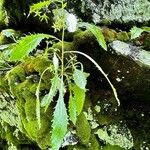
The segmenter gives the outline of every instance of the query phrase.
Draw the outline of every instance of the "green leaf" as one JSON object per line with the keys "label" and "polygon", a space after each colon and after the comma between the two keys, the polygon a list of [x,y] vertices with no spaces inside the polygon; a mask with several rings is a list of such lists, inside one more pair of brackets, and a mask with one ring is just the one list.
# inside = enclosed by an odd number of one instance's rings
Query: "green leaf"
{"label": "green leaf", "polygon": [[41,106],[44,107],[45,107],[45,111],[46,111],[48,107],[53,99],[53,98],[56,94],[60,86],[60,79],[56,74],[53,79],[51,81],[51,87],[49,93],[45,95],[41,102]]}
{"label": "green leaf", "polygon": [[143,31],[144,33],[144,30],[140,28],[136,27],[133,27],[133,29],[132,27],[130,31],[131,35],[131,39],[134,39],[138,37],[142,34]]}
{"label": "green leaf", "polygon": [[36,35],[30,34],[32,35],[28,35],[19,41],[18,45],[17,43],[16,45],[12,50],[12,52],[10,56],[10,60],[13,61],[21,60],[26,56],[38,46],[41,41],[45,38],[55,38],[55,37],[45,34],[34,34]]}
{"label": "green leaf", "polygon": [[79,115],[82,111],[84,104],[85,98],[85,94],[86,90],[82,89],[76,85],[75,84],[72,88],[74,95],[74,97],[76,105],[77,115]]}
{"label": "green leaf", "polygon": [[71,92],[70,91],[69,104],[69,111],[70,119],[73,123],[75,125],[76,124],[77,116],[76,103],[75,98],[73,97]]}
{"label": "green leaf", "polygon": [[46,0],[48,1],[43,1],[42,3],[42,1],[32,5],[31,7],[30,5],[30,13],[34,12],[39,11],[45,7],[48,7],[50,5],[51,1],[52,0]]}
{"label": "green leaf", "polygon": [[84,72],[78,69],[75,69],[73,74],[73,78],[76,85],[80,87],[81,89],[85,89],[85,87],[87,83],[87,76],[89,75]]}
{"label": "green leaf", "polygon": [[86,27],[87,29],[87,30],[91,31],[96,38],[100,46],[102,46],[103,49],[107,50],[107,46],[105,40],[105,39],[100,28],[94,25],[87,23],[81,23],[80,22],[79,27]]}
{"label": "green leaf", "polygon": [[17,32],[15,30],[11,29],[5,29],[4,31],[3,29],[1,33],[7,37],[11,37],[15,35]]}
{"label": "green leaf", "polygon": [[60,148],[63,141],[65,135],[67,131],[68,117],[67,112],[64,101],[64,92],[63,94],[64,88],[60,88],[59,93],[59,97],[57,101],[56,107],[54,113],[54,117],[52,123],[53,121],[52,126],[52,134],[51,138],[52,150],[59,150],[59,148]]}
{"label": "green leaf", "polygon": [[150,27],[144,26],[146,27],[142,27],[142,29],[146,32],[150,33]]}

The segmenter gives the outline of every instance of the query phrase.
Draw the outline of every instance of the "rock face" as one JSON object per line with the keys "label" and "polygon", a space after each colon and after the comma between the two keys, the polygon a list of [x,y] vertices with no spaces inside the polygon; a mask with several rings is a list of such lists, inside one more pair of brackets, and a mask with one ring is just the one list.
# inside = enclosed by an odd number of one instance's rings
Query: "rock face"
{"label": "rock face", "polygon": [[92,21],[95,23],[101,23],[106,21],[115,22],[125,23],[132,22],[138,22],[142,23],[146,21],[150,21],[150,1],[148,0],[118,0],[120,1],[112,0],[82,0],[79,2],[78,0],[72,1],[67,0],[70,8],[74,8],[74,6],[76,6],[76,10],[75,10],[77,14],[81,15],[81,17],[90,21]]}
{"label": "rock face", "polygon": [[[103,24],[118,23],[142,23],[149,22],[150,20],[150,1],[148,0],[118,0],[120,1],[112,0],[79,0],[81,1],[75,0],[73,1],[67,0],[68,7],[66,8],[70,11],[73,11],[78,17],[83,19],[84,21],[93,22],[97,24]],[[8,24],[12,26],[12,25],[18,28],[22,27],[28,27],[35,26],[41,28],[45,26],[44,22],[40,23],[37,18],[29,17],[28,19],[29,7],[34,3],[40,2],[38,1],[40,0],[24,1],[24,0],[20,2],[21,1],[15,0],[12,1],[8,0],[2,0],[0,3],[0,26]]]}

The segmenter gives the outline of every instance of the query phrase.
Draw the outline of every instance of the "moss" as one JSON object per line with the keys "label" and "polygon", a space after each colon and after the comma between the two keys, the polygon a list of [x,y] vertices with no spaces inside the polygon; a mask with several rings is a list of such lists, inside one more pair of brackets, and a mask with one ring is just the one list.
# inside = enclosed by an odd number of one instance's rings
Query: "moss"
{"label": "moss", "polygon": [[87,145],[90,139],[91,133],[91,129],[89,124],[84,114],[82,112],[78,117],[76,125],[77,135],[79,138],[81,143],[85,145]]}
{"label": "moss", "polygon": [[117,40],[124,41],[124,42],[129,40],[129,36],[127,32],[123,31],[124,32],[118,32],[117,35]]}
{"label": "moss", "polygon": [[5,24],[6,19],[5,21],[6,17],[5,11],[3,5],[5,0],[1,0],[0,3],[0,28],[2,28]]}
{"label": "moss", "polygon": [[4,36],[1,32],[0,34],[0,45],[8,43],[8,38],[7,40],[6,36]]}
{"label": "moss", "polygon": [[88,30],[82,31],[78,30],[80,31],[76,33],[75,32],[74,39],[73,43],[77,49],[79,45],[86,44],[88,43],[89,44],[95,40],[93,39],[95,39],[93,34],[89,31]]}
{"label": "moss", "polygon": [[100,148],[99,142],[98,141],[95,135],[93,134],[91,134],[89,147],[88,150],[99,150]]}
{"label": "moss", "polygon": [[22,65],[26,71],[27,74],[31,74],[35,72],[38,72],[40,76],[44,70],[48,67],[50,66],[50,60],[47,60],[49,59],[45,56],[39,55],[41,56],[34,57],[36,58],[32,57],[34,58],[29,58],[24,61],[26,62],[22,64]]}
{"label": "moss", "polygon": [[[43,109],[41,109],[41,127],[39,130],[36,114],[36,98],[35,94],[39,80],[39,77],[46,68],[50,66],[50,62],[46,57],[42,56],[39,56],[35,58],[30,58],[26,59],[26,61],[13,68],[13,69],[8,72],[5,78],[8,82],[10,86],[12,93],[16,99],[16,103],[18,110],[19,117],[18,122],[19,130],[25,134],[30,140],[31,141],[37,143],[38,145],[41,149],[45,149],[50,146],[50,135],[51,125],[52,111],[53,111],[50,107],[46,113],[45,113]],[[50,84],[50,80],[52,76],[52,73],[48,72],[43,76],[40,90],[43,91],[49,89]],[[38,76],[37,81],[34,81],[36,76],[37,78]],[[39,93],[40,95],[44,93]]]}
{"label": "moss", "polygon": [[108,144],[108,145],[105,146],[101,149],[104,150],[125,150],[125,149],[118,146],[113,146]]}
{"label": "moss", "polygon": [[47,114],[42,111],[41,112],[41,128],[39,129],[36,116],[36,101],[35,92],[29,90],[31,89],[27,87],[33,86],[33,83],[28,79],[23,82],[16,87],[16,94],[15,92],[17,99],[17,106],[19,110],[20,115],[22,124],[22,131],[33,141],[34,141],[43,149],[47,147],[47,145],[50,146],[50,135],[51,123],[50,125],[51,120],[52,112],[48,111],[49,115],[45,115]]}
{"label": "moss", "polygon": [[149,43],[150,39],[150,33],[149,33],[147,34],[146,34],[143,42],[144,48],[145,49],[149,51],[150,51],[150,41]]}
{"label": "moss", "polygon": [[67,150],[87,150],[87,147],[86,147],[82,145],[78,145],[74,146],[69,146],[68,145]]}
{"label": "moss", "polygon": [[[75,50],[74,46],[72,42],[64,42],[64,50],[66,51],[70,51]],[[59,42],[55,44],[51,47],[54,49],[61,50],[62,48],[62,42]]]}
{"label": "moss", "polygon": [[117,39],[117,32],[116,31],[112,29],[106,28],[107,29],[103,29],[103,33],[106,41],[109,42],[111,42]]}

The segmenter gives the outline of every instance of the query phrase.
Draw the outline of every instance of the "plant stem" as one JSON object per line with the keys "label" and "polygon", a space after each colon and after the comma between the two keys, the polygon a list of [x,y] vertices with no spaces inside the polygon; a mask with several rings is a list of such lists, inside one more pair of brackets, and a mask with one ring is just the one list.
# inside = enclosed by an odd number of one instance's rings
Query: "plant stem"
{"label": "plant stem", "polygon": [[64,55],[66,53],[74,53],[82,55],[91,61],[98,69],[104,76],[110,85],[114,94],[115,97],[118,103],[118,106],[120,106],[120,101],[117,94],[116,90],[111,82],[107,76],[107,75],[103,70],[98,64],[96,61],[86,54],[82,52],[78,51],[66,51],[65,53],[64,51]]}
{"label": "plant stem", "polygon": [[[65,30],[64,25],[65,21],[64,23],[65,20],[63,18],[63,24],[62,35],[62,39],[61,40],[62,44],[61,47],[62,45],[61,56],[61,90],[63,90],[63,83],[64,69],[64,32]],[[62,9],[63,7],[63,0],[62,1]]]}

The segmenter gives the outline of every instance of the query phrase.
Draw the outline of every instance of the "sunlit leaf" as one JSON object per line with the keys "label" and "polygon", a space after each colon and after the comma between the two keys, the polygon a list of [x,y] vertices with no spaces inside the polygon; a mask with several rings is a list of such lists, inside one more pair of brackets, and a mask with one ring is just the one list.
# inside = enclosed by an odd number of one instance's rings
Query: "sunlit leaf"
{"label": "sunlit leaf", "polygon": [[51,138],[52,150],[59,150],[59,148],[60,148],[63,141],[63,139],[67,131],[68,117],[67,112],[64,101],[64,89],[60,88],[59,93],[59,97],[57,101],[56,107],[54,113],[54,117],[52,123],[53,121],[52,126],[52,134]]}
{"label": "sunlit leaf", "polygon": [[136,27],[133,27],[130,31],[131,35],[131,39],[134,39],[138,37],[142,34],[143,31],[144,33],[144,30],[140,28]]}
{"label": "sunlit leaf", "polygon": [[84,105],[85,99],[85,94],[86,90],[82,89],[76,85],[75,84],[72,88],[74,94],[75,104],[76,102],[77,115],[79,115],[82,111]]}
{"label": "sunlit leaf", "polygon": [[94,25],[87,23],[81,23],[80,22],[79,27],[86,27],[87,29],[87,30],[91,31],[96,38],[100,46],[102,46],[103,49],[107,50],[107,46],[105,40],[105,39],[100,28]]}
{"label": "sunlit leaf", "polygon": [[48,107],[53,99],[53,98],[56,94],[59,89],[60,85],[60,79],[57,75],[55,76],[54,77],[51,81],[51,87],[49,93],[45,95],[41,102],[41,105],[43,108],[44,106],[46,111]]}
{"label": "sunlit leaf", "polygon": [[73,75],[74,82],[75,82],[77,86],[78,86],[82,89],[85,89],[85,87],[87,83],[87,76],[89,75],[84,72],[78,69],[75,69]]}
{"label": "sunlit leaf", "polygon": [[52,36],[47,34],[30,34],[32,35],[27,35],[27,36],[20,40],[19,40],[18,44],[16,44],[12,50],[12,52],[10,56],[10,60],[13,61],[21,60],[26,56],[38,46],[41,41],[45,38],[56,38]]}
{"label": "sunlit leaf", "polygon": [[42,1],[38,3],[34,4],[30,7],[30,13],[34,12],[39,11],[44,8],[49,6],[51,2],[51,0],[48,0],[44,1],[42,3]]}

